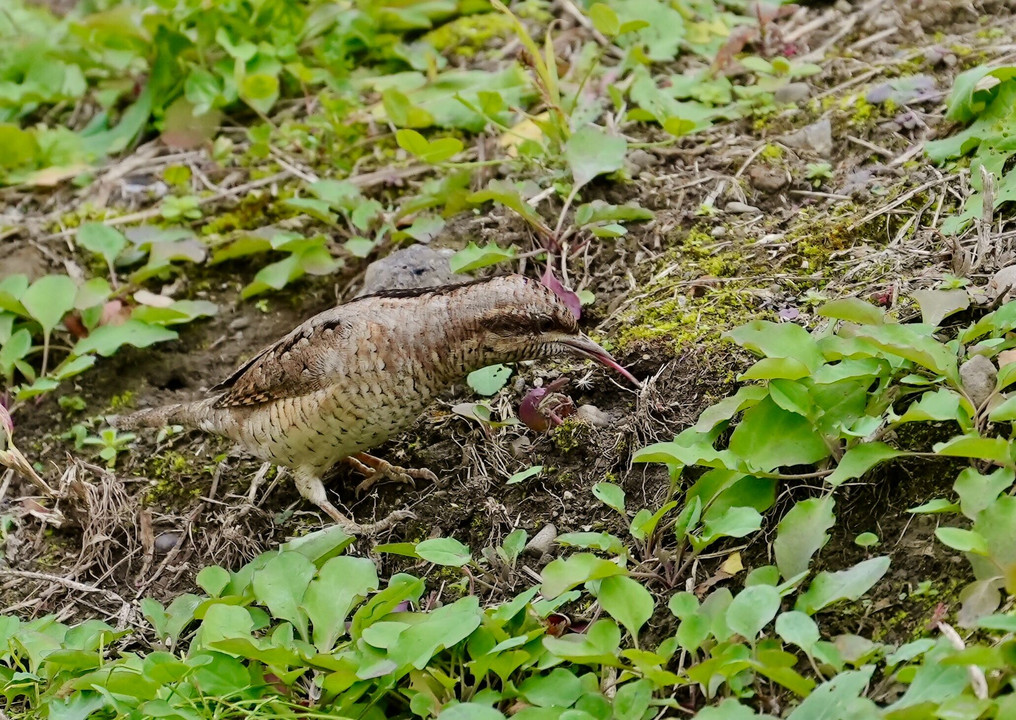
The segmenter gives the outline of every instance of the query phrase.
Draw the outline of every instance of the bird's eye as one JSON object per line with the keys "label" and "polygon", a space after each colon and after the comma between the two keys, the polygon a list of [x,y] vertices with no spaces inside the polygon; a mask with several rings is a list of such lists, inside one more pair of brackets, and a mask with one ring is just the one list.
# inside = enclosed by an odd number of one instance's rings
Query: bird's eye
{"label": "bird's eye", "polygon": [[555,324],[553,319],[549,316],[541,316],[538,320],[537,326],[540,332],[545,332],[549,331],[553,328]]}

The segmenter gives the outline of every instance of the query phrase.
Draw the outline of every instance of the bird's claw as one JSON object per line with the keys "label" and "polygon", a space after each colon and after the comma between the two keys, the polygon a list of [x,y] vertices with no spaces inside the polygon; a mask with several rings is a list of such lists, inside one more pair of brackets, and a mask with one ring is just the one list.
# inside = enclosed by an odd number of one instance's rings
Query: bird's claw
{"label": "bird's claw", "polygon": [[427,469],[404,468],[392,465],[386,461],[364,454],[348,458],[356,469],[368,476],[355,488],[356,497],[360,496],[376,484],[384,480],[388,480],[403,483],[415,488],[415,479],[422,479],[434,482],[438,481],[436,474]]}
{"label": "bird's claw", "polygon": [[397,510],[380,520],[372,523],[361,525],[357,524],[355,527],[349,528],[349,532],[354,535],[365,536],[377,536],[392,529],[400,522],[407,520],[416,519],[416,515],[412,512],[408,510]]}

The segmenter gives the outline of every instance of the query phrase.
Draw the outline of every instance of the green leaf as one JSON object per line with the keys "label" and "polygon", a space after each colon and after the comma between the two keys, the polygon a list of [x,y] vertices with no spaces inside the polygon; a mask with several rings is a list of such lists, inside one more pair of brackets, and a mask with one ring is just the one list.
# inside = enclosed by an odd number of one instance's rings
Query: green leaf
{"label": "green leaf", "polygon": [[588,15],[597,31],[608,37],[612,37],[618,34],[620,27],[620,21],[617,15],[611,7],[602,3],[596,3],[588,10]]}
{"label": "green leaf", "polygon": [[782,613],[777,617],[775,627],[777,634],[786,642],[798,646],[807,654],[812,654],[812,650],[821,637],[817,624],[805,613],[796,610]]}
{"label": "green leaf", "polygon": [[613,136],[593,126],[586,126],[573,134],[566,143],[564,153],[577,187],[584,186],[599,175],[614,172],[623,168],[628,143],[623,137]]}
{"label": "green leaf", "polygon": [[398,635],[397,642],[394,646],[389,648],[388,658],[399,667],[411,666],[419,670],[426,668],[436,654],[443,649],[455,646],[471,634],[480,624],[483,618],[483,613],[479,606],[479,599],[473,595],[461,598],[453,603],[445,605],[426,614],[421,621],[415,623]]}
{"label": "green leaf", "polygon": [[513,259],[517,253],[514,246],[505,249],[493,244],[480,247],[471,241],[466,247],[456,253],[449,260],[450,269],[456,273],[466,273],[484,267]]}
{"label": "green leaf", "polygon": [[487,188],[472,194],[467,198],[469,203],[480,204],[491,201],[498,202],[517,213],[528,223],[546,236],[553,234],[531,204],[527,202],[516,185],[508,181],[502,180],[494,180],[489,183]]}
{"label": "green leaf", "polygon": [[518,689],[523,698],[533,705],[540,707],[550,707],[567,708],[572,706],[584,691],[580,679],[571,672],[562,668],[556,668],[546,675],[534,675],[527,678],[520,684]]}
{"label": "green leaf", "polygon": [[652,594],[636,581],[628,577],[618,575],[599,580],[599,587],[595,594],[602,608],[612,617],[628,630],[632,637],[636,639],[641,628],[652,616],[655,604]]}
{"label": "green leaf", "polygon": [[300,633],[303,638],[307,638],[307,616],[301,605],[308,586],[318,569],[302,554],[293,552],[281,552],[270,559],[252,578],[252,585],[256,599],[267,606],[274,617],[289,621]]}
{"label": "green leaf", "polygon": [[854,540],[854,543],[860,547],[873,547],[878,545],[880,541],[878,536],[874,533],[870,532],[865,532],[857,535]]}
{"label": "green leaf", "polygon": [[957,551],[972,553],[986,557],[989,553],[985,538],[975,531],[951,527],[940,527],[935,530],[936,537],[944,544]]}
{"label": "green leaf", "polygon": [[456,138],[449,137],[439,138],[433,141],[429,141],[418,132],[411,129],[401,129],[396,132],[396,140],[399,146],[425,162],[435,164],[445,162],[463,150],[463,143]]}
{"label": "green leaf", "polygon": [[467,374],[467,384],[480,395],[491,396],[500,391],[507,383],[513,370],[508,366],[499,364],[485,367]]}
{"label": "green leaf", "polygon": [[744,412],[743,418],[732,433],[729,444],[730,451],[746,461],[750,466],[766,472],[772,471],[779,467],[814,464],[830,455],[830,450],[822,436],[807,419],[798,414],[786,411],[777,405],[772,398],[767,398]]}
{"label": "green leaf", "polygon": [[622,574],[624,570],[616,564],[588,553],[580,553],[564,559],[560,558],[554,560],[544,567],[541,573],[542,584],[541,593],[546,599],[554,598],[568,590],[586,582]]}
{"label": "green leaf", "polygon": [[230,582],[230,576],[228,571],[218,566],[207,566],[198,573],[195,579],[196,583],[211,597],[218,597]]}
{"label": "green leaf", "polygon": [[760,529],[762,520],[761,514],[754,507],[732,507],[705,520],[703,524],[700,542],[695,543],[701,548],[722,537],[743,537]]}
{"label": "green leaf", "polygon": [[110,266],[116,259],[127,245],[127,240],[122,233],[111,227],[100,223],[84,223],[78,230],[76,238],[77,244],[93,253],[101,256]]}
{"label": "green leaf", "polygon": [[743,589],[728,606],[726,613],[726,622],[729,628],[752,643],[765,626],[769,624],[779,611],[780,603],[780,593],[775,587],[768,585],[757,585]]}
{"label": "green leaf", "polygon": [[322,567],[317,577],[308,585],[303,601],[303,606],[313,626],[312,640],[320,652],[330,652],[338,638],[345,634],[345,621],[351,609],[379,587],[376,567],[369,559],[344,556],[330,558]]}
{"label": "green leaf", "polygon": [[960,499],[960,507],[964,516],[974,520],[979,513],[992,505],[1001,493],[1009,489],[1016,480],[1016,472],[1010,468],[1000,468],[989,475],[980,474],[976,469],[968,467],[960,472],[954,484],[954,489]]}
{"label": "green leaf", "polygon": [[937,328],[943,319],[951,315],[966,309],[970,304],[970,297],[966,290],[960,289],[951,290],[918,290],[911,293],[921,309],[923,323]]}
{"label": "green leaf", "polygon": [[60,322],[65,314],[73,309],[77,290],[77,286],[71,278],[65,275],[48,275],[38,279],[21,295],[20,302],[31,315],[42,326],[44,334],[49,335]]}
{"label": "green leaf", "polygon": [[436,720],[505,720],[505,716],[494,708],[478,703],[468,702],[466,703],[459,703],[448,706],[441,711]]}
{"label": "green leaf", "polygon": [[79,341],[74,347],[73,351],[75,355],[83,355],[89,353],[96,353],[103,356],[109,356],[113,354],[124,345],[130,345],[141,348],[146,347],[158,342],[176,339],[179,335],[173,330],[133,320],[129,320],[120,325],[104,325],[92,331],[90,335]]}
{"label": "green leaf", "polygon": [[795,380],[811,376],[811,370],[796,358],[785,358],[767,357],[759,360],[747,370],[737,377],[738,381],[782,379]]}
{"label": "green leaf", "polygon": [[777,565],[784,579],[789,579],[807,570],[811,559],[829,540],[828,530],[835,524],[834,499],[830,494],[820,498],[814,498],[798,502],[784,517],[779,523],[773,549]]}
{"label": "green leaf", "polygon": [[[808,695],[794,711],[787,716],[787,720],[844,720],[847,716],[843,712],[854,704],[865,690],[875,670],[875,665],[869,665],[860,670],[842,672],[829,681],[822,684]],[[878,717],[873,709],[866,717]],[[866,716],[858,715],[858,720]]]}
{"label": "green leaf", "polygon": [[416,552],[423,559],[438,565],[459,567],[468,564],[471,560],[471,554],[469,548],[454,538],[433,538],[421,542],[416,545]]}
{"label": "green leaf", "polygon": [[569,634],[559,638],[544,636],[542,641],[545,648],[554,655],[565,660],[576,662],[615,667],[621,666],[618,656],[621,634],[620,630],[613,620],[601,619],[591,624],[584,634]]}
{"label": "green leaf", "polygon": [[936,453],[944,456],[973,458],[992,461],[998,464],[1011,466],[1013,462],[1011,448],[1008,441],[999,437],[987,438],[969,435],[964,435],[953,438],[948,441],[934,444],[933,448]]}
{"label": "green leaf", "polygon": [[890,557],[882,556],[863,561],[848,569],[835,572],[822,572],[817,575],[806,592],[800,594],[794,608],[811,615],[836,602],[844,600],[856,600],[869,590],[888,570],[890,563]]}
{"label": "green leaf", "polygon": [[516,473],[509,477],[506,483],[508,485],[516,484],[535,476],[539,475],[543,470],[543,465],[536,465]]}
{"label": "green leaf", "polygon": [[832,474],[826,477],[825,482],[834,488],[847,480],[861,477],[874,466],[891,459],[905,455],[906,453],[896,450],[882,442],[871,442],[853,447],[844,453]]}
{"label": "green leaf", "polygon": [[623,489],[619,486],[615,484],[607,482],[600,482],[593,487],[592,492],[595,497],[605,504],[624,516],[626,516],[625,503],[625,494]]}
{"label": "green leaf", "polygon": [[627,682],[618,689],[613,700],[614,720],[641,720],[645,718],[653,697],[654,684],[645,678]]}
{"label": "green leaf", "polygon": [[826,303],[817,310],[818,314],[824,317],[852,322],[863,325],[882,325],[885,321],[885,314],[883,310],[859,298],[845,298]]}
{"label": "green leaf", "polygon": [[556,539],[557,544],[567,547],[575,547],[587,549],[594,549],[613,554],[621,554],[625,552],[625,546],[619,538],[607,532],[574,532],[559,535]]}
{"label": "green leaf", "polygon": [[921,330],[920,326],[888,324],[880,326],[863,326],[855,336],[866,340],[885,352],[904,358],[947,378],[955,384],[959,386],[959,379],[956,354],[933,338],[928,330]]}
{"label": "green leaf", "polygon": [[279,80],[277,76],[265,73],[257,73],[245,76],[239,86],[239,97],[263,116],[268,114],[279,98]]}
{"label": "green leaf", "polygon": [[773,323],[768,321],[756,320],[725,333],[722,337],[730,339],[745,348],[766,357],[777,358],[792,358],[804,364],[809,370],[814,371],[824,364],[825,360],[815,340],[804,328],[792,323]]}

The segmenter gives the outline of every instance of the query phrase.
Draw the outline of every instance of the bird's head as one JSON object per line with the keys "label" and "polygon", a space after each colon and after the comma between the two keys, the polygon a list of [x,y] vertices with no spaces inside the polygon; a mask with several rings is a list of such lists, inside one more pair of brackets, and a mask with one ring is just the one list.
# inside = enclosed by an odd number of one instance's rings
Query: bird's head
{"label": "bird's head", "polygon": [[591,359],[621,374],[636,385],[641,384],[604,349],[580,330],[575,315],[551,290],[536,281],[516,275],[493,279],[500,282],[490,295],[494,300],[477,320],[485,355],[504,361],[533,359],[563,353],[569,353]]}

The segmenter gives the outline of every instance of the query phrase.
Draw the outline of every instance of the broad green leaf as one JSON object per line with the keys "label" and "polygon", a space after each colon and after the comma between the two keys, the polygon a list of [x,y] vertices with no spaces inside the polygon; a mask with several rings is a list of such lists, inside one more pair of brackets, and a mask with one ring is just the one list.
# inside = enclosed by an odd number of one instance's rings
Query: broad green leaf
{"label": "broad green leaf", "polygon": [[850,449],[842,456],[833,473],[826,477],[825,482],[835,488],[847,480],[861,477],[874,466],[891,459],[905,455],[907,453],[896,450],[882,442],[872,442],[859,445]]}
{"label": "broad green leaf", "polygon": [[541,592],[545,598],[553,598],[574,587],[585,582],[622,574],[624,570],[616,564],[588,553],[580,553],[564,559],[558,558],[548,564],[541,573],[542,583]]}
{"label": "broad green leaf", "polygon": [[621,666],[618,654],[621,637],[621,631],[613,620],[601,619],[593,623],[583,634],[570,633],[560,638],[544,636],[542,640],[544,647],[555,656],[573,662],[616,667]]}
{"label": "broad green leaf", "polygon": [[487,188],[472,194],[467,198],[468,203],[480,204],[491,201],[498,202],[517,213],[532,226],[547,234],[551,232],[535,209],[523,197],[519,189],[512,182],[501,180],[494,180],[489,183]]}
{"label": "broad green leaf", "polygon": [[775,627],[776,631],[785,642],[796,645],[810,655],[814,647],[820,639],[819,628],[812,618],[802,612],[794,610],[782,613],[777,617]]}
{"label": "broad green leaf", "polygon": [[844,720],[848,717],[845,713],[859,698],[865,690],[875,670],[875,665],[869,665],[860,670],[845,671],[819,686],[805,698],[797,708],[787,716],[787,720]]}
{"label": "broad green leaf", "polygon": [[963,552],[968,552],[984,556],[989,553],[985,539],[977,532],[965,529],[950,527],[938,527],[935,532],[936,537],[944,544],[953,549]]}
{"label": "broad green leaf", "polygon": [[610,135],[596,127],[586,126],[573,134],[566,143],[564,151],[566,161],[571,169],[576,187],[584,186],[599,175],[613,172],[622,169],[627,148],[627,141],[622,137]]}
{"label": "broad green leaf", "polygon": [[777,378],[792,380],[808,377],[811,373],[810,369],[800,361],[791,357],[786,358],[768,357],[758,361],[738,377],[738,381],[753,380],[769,380]]}
{"label": "broad green leaf", "polygon": [[943,319],[955,313],[966,309],[970,304],[970,297],[966,290],[959,289],[951,290],[918,290],[911,293],[921,309],[923,323],[937,328]]}
{"label": "broad green leaf", "polygon": [[594,26],[599,32],[608,37],[612,37],[618,34],[620,27],[620,20],[612,8],[604,3],[596,3],[589,9],[588,14]]}
{"label": "broad green leaf", "polygon": [[625,547],[622,541],[614,535],[604,532],[576,532],[559,535],[556,539],[557,544],[567,547],[574,547],[586,549],[594,549],[613,554],[621,554],[625,552]]}
{"label": "broad green leaf", "polygon": [[1012,450],[1008,441],[998,437],[988,438],[966,435],[956,437],[948,441],[935,444],[932,449],[937,453],[944,456],[973,458],[992,461],[1001,465],[1013,465]]}
{"label": "broad green leaf", "polygon": [[76,240],[78,245],[102,257],[111,266],[127,245],[127,240],[122,233],[111,227],[100,223],[85,223],[78,229]]}
{"label": "broad green leaf", "polygon": [[502,389],[507,383],[513,370],[508,366],[499,364],[485,367],[467,374],[467,384],[480,395],[487,396],[492,396]]}
{"label": "broad green leaf", "polygon": [[533,675],[525,679],[519,686],[518,691],[525,700],[538,707],[548,707],[567,708],[572,706],[583,692],[582,684],[576,675],[563,668],[556,668],[546,675]]}
{"label": "broad green leaf", "polygon": [[723,337],[730,339],[742,346],[765,357],[776,358],[792,358],[805,365],[809,370],[814,371],[824,364],[825,360],[814,338],[801,326],[791,323],[775,323],[767,321],[756,320],[724,333]]}
{"label": "broad green leaf", "polygon": [[910,404],[904,414],[897,419],[898,423],[910,422],[943,421],[953,421],[965,428],[969,423],[969,414],[964,407],[963,398],[953,390],[941,388],[935,391],[923,393],[917,401]]}
{"label": "broad green leaf", "polygon": [[607,482],[602,482],[595,485],[592,490],[593,495],[602,502],[622,515],[626,515],[625,504],[625,494],[623,489],[619,486],[615,484]]}
{"label": "broad green leaf", "polygon": [[613,700],[613,711],[615,720],[644,720],[652,702],[654,686],[652,682],[644,678],[627,682],[618,689]]}
{"label": "broad green leaf", "polygon": [[480,247],[471,241],[465,248],[455,253],[449,260],[451,270],[456,273],[466,273],[484,267],[513,259],[517,253],[514,246],[505,249],[493,244]]}
{"label": "broad green leaf", "polygon": [[973,519],[983,510],[991,506],[1001,493],[1009,489],[1016,480],[1016,472],[1010,468],[1000,468],[989,475],[980,474],[976,469],[967,467],[960,472],[953,486],[960,499],[960,508],[966,517]]}
{"label": "broad green leaf", "polygon": [[751,466],[767,473],[779,467],[814,464],[830,455],[829,447],[820,434],[806,418],[780,408],[771,398],[767,398],[745,411],[742,419],[733,432],[729,444],[730,451],[746,461]]}
{"label": "broad green leaf", "polygon": [[65,275],[49,275],[38,279],[21,295],[20,302],[31,315],[42,327],[44,333],[48,335],[60,322],[65,314],[73,309],[77,286],[71,278]]}
{"label": "broad green leaf", "polygon": [[760,529],[762,520],[761,514],[754,507],[731,507],[707,519],[703,523],[700,540],[696,543],[700,548],[722,537],[743,537]]}
{"label": "broad green leaf", "polygon": [[329,652],[338,638],[345,634],[345,621],[351,609],[364,598],[379,587],[376,567],[370,559],[344,556],[330,558],[321,568],[317,577],[309,583],[303,601],[303,606],[313,626],[312,633],[313,642],[320,652]]}
{"label": "broad green leaf", "polygon": [[800,595],[795,605],[795,609],[811,615],[836,602],[844,600],[856,600],[869,590],[888,570],[890,563],[889,557],[882,556],[863,561],[848,569],[835,572],[822,572],[817,575],[806,592]]}
{"label": "broad green leaf", "polygon": [[303,638],[307,638],[307,616],[301,606],[307,587],[317,571],[316,567],[300,553],[282,552],[271,558],[252,578],[252,585],[256,599],[267,606],[274,617],[289,621],[300,633]]}
{"label": "broad green leaf", "polygon": [[487,705],[471,702],[459,703],[448,706],[441,711],[436,720],[505,720],[505,716],[495,709]]}
{"label": "broad green leaf", "polygon": [[245,76],[239,86],[239,95],[245,102],[262,115],[267,115],[279,98],[279,80],[277,76],[265,73],[257,73]]}
{"label": "broad green leaf", "polygon": [[149,324],[134,320],[130,320],[120,325],[105,325],[95,329],[85,338],[79,341],[74,347],[73,353],[80,356],[89,353],[96,353],[103,356],[109,356],[113,354],[124,345],[131,345],[135,347],[147,347],[155,343],[175,339],[179,336],[175,331],[162,327]]}
{"label": "broad green leaf", "polygon": [[432,538],[421,542],[416,545],[416,552],[423,559],[438,565],[458,567],[468,564],[471,560],[471,554],[469,548],[454,538]]}
{"label": "broad green leaf", "polygon": [[920,326],[910,325],[887,324],[880,326],[865,326],[859,329],[856,336],[871,343],[883,351],[906,359],[947,378],[955,384],[959,384],[957,361],[955,353],[932,337],[929,331],[920,329]]}
{"label": "broad green leaf", "polygon": [[459,139],[450,137],[440,138],[429,141],[418,132],[404,127],[396,132],[396,140],[400,147],[416,156],[424,162],[435,164],[445,162],[463,150],[463,144]]}
{"label": "broad green leaf", "polygon": [[818,498],[814,498],[798,502],[784,517],[780,522],[777,529],[777,536],[773,543],[773,549],[777,565],[784,579],[788,579],[806,571],[812,558],[829,540],[828,530],[835,524],[834,500],[831,494]]}
{"label": "broad green leaf", "polygon": [[595,594],[601,606],[612,617],[628,630],[632,637],[637,639],[639,631],[652,615],[655,603],[652,594],[634,579],[623,576],[613,576],[599,580],[599,587]]}
{"label": "broad green leaf", "polygon": [[824,317],[852,322],[863,325],[882,325],[885,321],[885,314],[883,310],[859,298],[845,298],[832,301],[818,308],[817,313]]}
{"label": "broad green leaf", "polygon": [[196,583],[207,593],[212,597],[218,597],[230,582],[230,576],[228,571],[218,566],[207,566],[198,573],[195,579]]}
{"label": "broad green leaf", "polygon": [[729,628],[752,643],[765,626],[769,624],[779,611],[780,603],[780,594],[775,587],[768,585],[757,585],[744,589],[736,596],[728,607],[726,613],[726,622]]}
{"label": "broad green leaf", "polygon": [[388,658],[399,667],[411,666],[419,670],[425,669],[435,655],[443,649],[455,646],[471,634],[481,623],[483,616],[477,596],[470,595],[432,611],[398,635],[396,644],[388,649]]}

